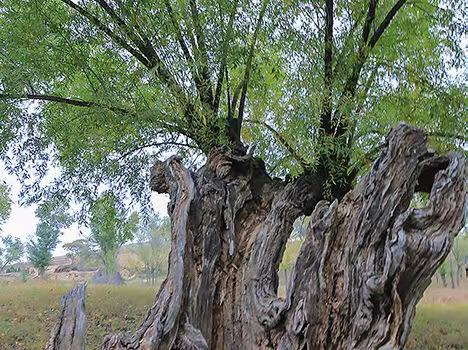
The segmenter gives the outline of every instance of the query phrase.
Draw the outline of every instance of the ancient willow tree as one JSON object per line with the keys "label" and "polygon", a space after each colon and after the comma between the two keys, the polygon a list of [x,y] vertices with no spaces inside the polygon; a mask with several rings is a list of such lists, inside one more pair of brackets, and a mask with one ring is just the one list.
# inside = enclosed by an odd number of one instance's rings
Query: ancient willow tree
{"label": "ancient willow tree", "polygon": [[[102,349],[226,348],[337,349],[401,348],[405,344],[418,301],[462,225],[465,196],[465,163],[463,155],[439,156],[434,152],[466,147],[466,120],[463,115],[465,85],[460,70],[465,58],[460,47],[465,15],[462,2],[429,0],[360,1],[118,0],[3,0],[0,6],[0,151],[6,168],[23,179],[25,201],[38,202],[51,197],[80,200],[86,210],[104,188],[118,195],[122,206],[137,201],[147,210],[149,182],[152,190],[170,195],[169,213],[172,221],[172,246],[167,277],[139,329],[135,333],[107,335]],[[278,267],[295,219],[310,215],[310,225],[284,297],[278,296]],[[79,338],[84,327],[61,316],[48,345],[49,349],[69,348],[73,337]],[[70,302],[75,290],[66,297],[62,314],[81,315],[82,302]],[[430,193],[423,209],[409,207],[415,192]],[[403,121],[421,128],[429,137],[430,149],[423,131],[397,122]],[[46,176],[51,164],[60,170]],[[80,218],[87,221],[85,209]]]}

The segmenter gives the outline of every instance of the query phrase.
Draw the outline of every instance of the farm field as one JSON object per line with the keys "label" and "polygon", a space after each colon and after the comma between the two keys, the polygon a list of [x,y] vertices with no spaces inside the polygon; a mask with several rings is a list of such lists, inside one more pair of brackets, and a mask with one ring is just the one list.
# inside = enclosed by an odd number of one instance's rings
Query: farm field
{"label": "farm field", "polygon": [[[43,348],[48,336],[48,332],[58,313],[60,297],[70,288],[71,284],[51,282],[29,282],[21,283],[0,284],[0,349],[23,350],[38,350]],[[412,333],[406,348],[412,350],[426,349],[431,350],[468,349],[468,283],[464,283],[463,288],[454,289],[431,287],[426,293],[418,308]],[[153,299],[157,288],[138,285],[114,286],[105,286],[89,285],[87,291],[86,309],[88,318],[87,349],[98,349],[103,336],[110,331],[131,331],[138,327]]]}

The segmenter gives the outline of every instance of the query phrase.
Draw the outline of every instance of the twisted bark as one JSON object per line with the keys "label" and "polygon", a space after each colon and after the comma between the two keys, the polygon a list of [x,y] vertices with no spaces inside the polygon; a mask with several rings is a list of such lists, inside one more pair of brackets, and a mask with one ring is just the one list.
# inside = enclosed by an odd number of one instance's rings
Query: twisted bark
{"label": "twisted bark", "polygon": [[[314,349],[399,349],[403,348],[410,330],[416,306],[437,268],[449,252],[454,238],[463,225],[463,211],[466,194],[465,160],[461,157],[451,153],[448,157],[433,157],[426,149],[424,135],[419,131],[401,124],[389,134],[385,147],[369,173],[340,203],[319,203],[312,215],[311,225],[294,270],[287,300],[291,305],[286,324],[286,332],[282,337],[279,348],[286,349],[307,347]],[[426,181],[428,169],[438,167],[431,189],[429,206],[422,209],[408,208],[416,186]],[[442,162],[446,169],[440,170]]]}
{"label": "twisted bark", "polygon": [[[290,182],[269,178],[261,160],[234,154],[225,149],[219,149],[211,153],[204,167],[195,173],[188,171],[175,156],[152,167],[151,185],[153,190],[170,194],[169,213],[172,220],[172,244],[168,275],[156,297],[155,303],[138,330],[130,335],[118,334],[106,336],[102,349],[107,349],[398,349],[403,348],[410,330],[416,306],[434,273],[449,251],[454,237],[461,227],[466,194],[464,157],[454,154],[439,158],[427,151],[425,136],[418,130],[402,124],[390,132],[381,153],[368,174],[339,202],[328,203],[322,200],[323,178],[320,174],[306,174]],[[278,297],[278,268],[295,219],[301,215],[311,215],[310,226],[289,281],[286,298]],[[424,209],[408,208],[415,191],[430,191],[430,204]]]}

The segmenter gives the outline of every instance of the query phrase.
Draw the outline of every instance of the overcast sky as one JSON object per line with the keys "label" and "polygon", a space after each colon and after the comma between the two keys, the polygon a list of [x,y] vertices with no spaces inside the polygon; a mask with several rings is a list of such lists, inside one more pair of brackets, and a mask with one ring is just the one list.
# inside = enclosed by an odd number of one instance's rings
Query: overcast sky
{"label": "overcast sky", "polygon": [[[10,235],[21,238],[22,241],[27,241],[30,236],[34,234],[38,220],[34,213],[37,206],[35,205],[24,207],[18,206],[18,196],[20,189],[20,183],[14,176],[10,175],[5,171],[3,163],[0,161],[0,181],[4,181],[10,188],[10,194],[13,201],[11,214],[8,220],[1,228],[1,235]],[[75,224],[63,231],[63,235],[60,237],[61,242],[54,252],[54,255],[65,255],[62,244],[71,242],[80,238],[85,238],[79,233],[88,234],[85,229]],[[167,204],[169,199],[167,195],[153,193],[151,200],[156,211],[162,216],[167,215]]]}

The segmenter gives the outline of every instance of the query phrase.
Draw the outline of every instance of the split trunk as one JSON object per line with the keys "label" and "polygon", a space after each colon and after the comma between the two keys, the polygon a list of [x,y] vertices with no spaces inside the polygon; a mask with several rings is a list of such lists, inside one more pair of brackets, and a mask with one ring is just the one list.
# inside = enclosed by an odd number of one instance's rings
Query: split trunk
{"label": "split trunk", "polygon": [[[167,277],[156,296],[155,302],[137,331],[131,334],[111,334],[104,339],[101,349],[402,349],[408,337],[416,306],[437,268],[448,254],[454,237],[462,226],[465,197],[465,159],[460,155],[437,156],[427,150],[425,137],[420,130],[401,124],[390,132],[379,156],[366,176],[340,201],[329,203],[323,200],[323,179],[319,174],[309,173],[288,182],[268,176],[262,160],[243,155],[236,155],[227,150],[218,150],[211,153],[204,167],[195,173],[185,168],[179,159],[174,157],[153,166],[151,174],[152,190],[171,195],[168,211],[172,221],[172,243]],[[294,222],[300,215],[311,215],[308,232],[290,277],[285,297],[278,296],[278,268]],[[430,201],[424,209],[409,208],[415,191],[430,192]]]}

